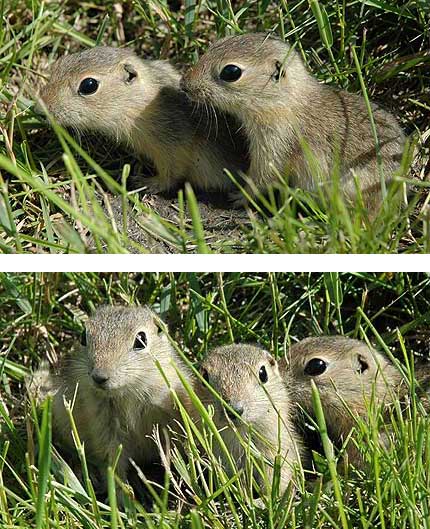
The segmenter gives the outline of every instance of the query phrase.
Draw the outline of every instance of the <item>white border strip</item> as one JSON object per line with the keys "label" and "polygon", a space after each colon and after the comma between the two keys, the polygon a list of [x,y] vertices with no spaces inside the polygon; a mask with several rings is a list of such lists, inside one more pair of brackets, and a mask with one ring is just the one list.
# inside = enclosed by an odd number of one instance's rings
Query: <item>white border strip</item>
{"label": "white border strip", "polygon": [[117,255],[113,254],[99,255],[80,255],[76,254],[62,255],[0,255],[0,271],[9,272],[56,272],[67,271],[76,272],[80,271],[93,272],[255,272],[322,272],[326,271],[351,272],[430,272],[430,255],[375,255],[361,254],[341,255],[337,254],[327,255],[312,254],[306,255],[263,255],[259,254],[215,255]]}

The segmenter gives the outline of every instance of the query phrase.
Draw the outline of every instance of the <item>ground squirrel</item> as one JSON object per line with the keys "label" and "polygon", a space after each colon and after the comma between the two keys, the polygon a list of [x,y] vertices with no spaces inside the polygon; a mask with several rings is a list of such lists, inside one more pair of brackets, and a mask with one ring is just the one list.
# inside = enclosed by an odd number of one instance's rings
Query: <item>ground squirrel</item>
{"label": "ground squirrel", "polygon": [[76,354],[70,353],[64,360],[57,374],[52,374],[43,365],[34,375],[28,391],[40,402],[49,395],[53,396],[53,437],[60,445],[73,450],[74,446],[69,418],[64,407],[64,399],[72,401],[76,392],[73,414],[81,440],[85,443],[86,454],[89,462],[103,471],[107,464],[111,464],[120,444],[123,449],[117,468],[118,475],[125,481],[130,458],[141,465],[158,459],[158,448],[150,437],[156,424],[162,429],[180,416],[173,404],[168,387],[156,363],[158,363],[173,388],[183,400],[188,398],[174,366],[178,368],[186,378],[191,374],[177,354],[166,336],[158,329],[155,313],[147,307],[102,306],[86,323],[83,344]]}
{"label": "ground squirrel", "polygon": [[[364,342],[342,336],[323,336],[307,338],[291,346],[286,358],[281,359],[279,363],[281,372],[289,378],[291,392],[291,398],[306,412],[313,416],[311,379],[315,382],[319,392],[329,435],[336,444],[340,445],[346,438],[355,424],[357,418],[366,419],[372,401],[377,408],[385,402],[392,402],[400,387],[402,379],[400,371],[382,354],[371,348]],[[357,466],[361,464],[361,458],[353,443],[349,442],[347,447],[349,459]]]}
{"label": "ground squirrel", "polygon": [[168,62],[160,60],[141,60],[131,50],[109,47],[97,47],[61,58],[53,65],[50,79],[40,93],[41,100],[60,125],[79,132],[86,130],[102,134],[130,147],[136,154],[151,161],[156,169],[156,177],[142,179],[142,183],[152,192],[167,190],[184,180],[203,190],[221,190],[233,187],[229,178],[222,169],[226,168],[234,173],[247,167],[247,149],[243,135],[237,132],[238,126],[232,117],[223,112],[209,113],[206,107],[196,109],[179,88],[180,73]]}
{"label": "ground squirrel", "polygon": [[[290,416],[292,406],[285,383],[279,373],[277,363],[267,351],[254,345],[242,344],[219,347],[209,352],[200,364],[200,371],[203,377],[232,409],[230,410],[205,388],[200,391],[202,403],[213,405],[215,411],[213,420],[220,430],[224,441],[238,469],[246,468],[245,451],[237,435],[246,441],[252,440],[258,452],[269,464],[265,465],[265,471],[270,484],[273,476],[273,464],[277,455],[281,463],[280,480],[280,493],[285,490],[292,478],[293,468],[300,460],[301,442],[292,423]],[[257,471],[255,477],[261,487],[265,481]],[[220,451],[220,456],[229,472],[228,464],[224,454]]]}
{"label": "ground squirrel", "polygon": [[[379,206],[381,201],[381,181],[369,115],[362,97],[320,83],[309,73],[297,52],[282,40],[259,33],[224,38],[214,43],[200,59],[182,78],[181,86],[193,101],[206,104],[218,110],[231,112],[242,124],[249,142],[250,158],[249,178],[261,192],[279,180],[278,175],[287,177],[290,185],[312,191],[316,190],[320,180],[329,184],[333,174],[339,174],[340,188],[349,201],[356,198],[355,174],[365,203],[370,212]],[[389,113],[372,104],[372,110],[378,135],[384,180],[388,183],[399,166],[405,142],[405,137],[395,118]]]}

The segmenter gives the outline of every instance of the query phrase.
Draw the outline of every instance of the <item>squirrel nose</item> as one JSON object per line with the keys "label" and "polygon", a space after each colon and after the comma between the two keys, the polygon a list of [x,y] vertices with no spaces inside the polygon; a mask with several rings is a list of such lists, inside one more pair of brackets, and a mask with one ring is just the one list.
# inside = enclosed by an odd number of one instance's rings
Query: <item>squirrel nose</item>
{"label": "squirrel nose", "polygon": [[46,114],[44,110],[39,102],[36,102],[31,109],[40,122],[46,124],[48,123],[48,119]]}
{"label": "squirrel nose", "polygon": [[[237,415],[242,416],[244,411],[244,408],[242,404],[233,404],[229,403],[230,407],[235,411]],[[226,409],[226,412],[229,418],[233,420],[237,419],[237,417],[230,409]]]}
{"label": "squirrel nose", "polygon": [[91,373],[91,376],[93,380],[97,385],[102,386],[109,380],[109,375],[103,370],[102,369],[94,368]]}
{"label": "squirrel nose", "polygon": [[43,104],[47,105],[46,104],[39,96],[36,100],[31,108],[31,109],[38,117],[47,119],[46,118],[46,113],[44,109]]}
{"label": "squirrel nose", "polygon": [[188,93],[189,91],[186,79],[183,76],[180,81],[180,90],[184,92],[184,93]]}
{"label": "squirrel nose", "polygon": [[45,116],[45,113],[40,103],[38,102],[37,102],[33,105],[32,110],[38,117],[42,117]]}

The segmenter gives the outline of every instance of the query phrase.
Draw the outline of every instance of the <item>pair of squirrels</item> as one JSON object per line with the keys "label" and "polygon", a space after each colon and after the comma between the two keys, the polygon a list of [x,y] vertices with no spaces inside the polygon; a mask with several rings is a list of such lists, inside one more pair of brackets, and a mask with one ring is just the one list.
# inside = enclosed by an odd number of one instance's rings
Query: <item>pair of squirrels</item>
{"label": "pair of squirrels", "polygon": [[246,201],[225,170],[245,180],[245,190],[251,197],[286,179],[289,185],[318,193],[332,186],[336,179],[345,199],[352,203],[356,201],[358,189],[370,214],[374,215],[381,203],[382,180],[388,185],[399,169],[406,138],[393,115],[373,104],[371,108],[378,140],[372,134],[371,119],[363,97],[319,83],[308,71],[298,53],[281,39],[261,33],[225,37],[212,44],[198,62],[182,76],[168,61],[142,60],[129,50],[110,47],[98,47],[61,58],[53,66],[51,78],[40,94],[42,109],[52,115],[59,124],[77,131],[91,131],[105,135],[129,147],[135,154],[152,162],[157,175],[141,180],[150,192],[163,192],[186,180],[198,189],[225,191],[232,205],[243,206]]}
{"label": "pair of squirrels", "polygon": [[[180,401],[193,421],[198,424],[202,418],[183,379],[205,406],[212,405],[213,420],[235,464],[233,469],[218,443],[214,443],[214,452],[229,473],[247,468],[245,445],[252,443],[261,464],[254,473],[256,481],[263,491],[272,480],[275,460],[280,462],[279,480],[281,494],[294,480],[294,468],[299,466],[304,456],[303,445],[299,431],[302,409],[312,415],[312,379],[318,388],[329,433],[335,443],[346,439],[358,417],[366,419],[371,399],[378,406],[394,400],[402,382],[402,375],[387,358],[362,342],[342,336],[307,338],[291,347],[286,358],[277,361],[264,349],[256,345],[244,344],[221,346],[209,351],[201,363],[199,376],[186,364],[160,326],[158,316],[148,307],[103,306],[86,323],[85,339],[77,351],[66,356],[56,373],[43,365],[35,372],[28,385],[30,395],[40,404],[50,395],[53,400],[52,418],[54,439],[59,445],[74,451],[69,415],[66,411],[65,402],[74,402],[72,413],[89,462],[102,470],[114,460],[120,443],[123,447],[116,469],[120,478],[126,481],[131,459],[139,466],[158,460],[159,449],[153,439],[154,428],[174,430],[181,421],[181,413],[173,394]],[[352,450],[351,454],[359,464],[359,456]]]}

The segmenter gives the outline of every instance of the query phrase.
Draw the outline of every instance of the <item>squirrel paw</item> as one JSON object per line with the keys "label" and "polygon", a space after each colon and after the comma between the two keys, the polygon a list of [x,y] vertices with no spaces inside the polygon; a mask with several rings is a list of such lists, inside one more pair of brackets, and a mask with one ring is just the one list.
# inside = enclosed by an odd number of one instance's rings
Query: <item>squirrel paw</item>
{"label": "squirrel paw", "polygon": [[158,194],[167,191],[171,188],[171,185],[164,181],[159,178],[160,177],[154,176],[156,177],[151,177],[142,179],[141,183],[141,187],[149,194]]}
{"label": "squirrel paw", "polygon": [[248,202],[245,196],[239,191],[233,191],[235,192],[230,192],[227,197],[228,202],[230,207],[234,209],[241,209],[247,206]]}

